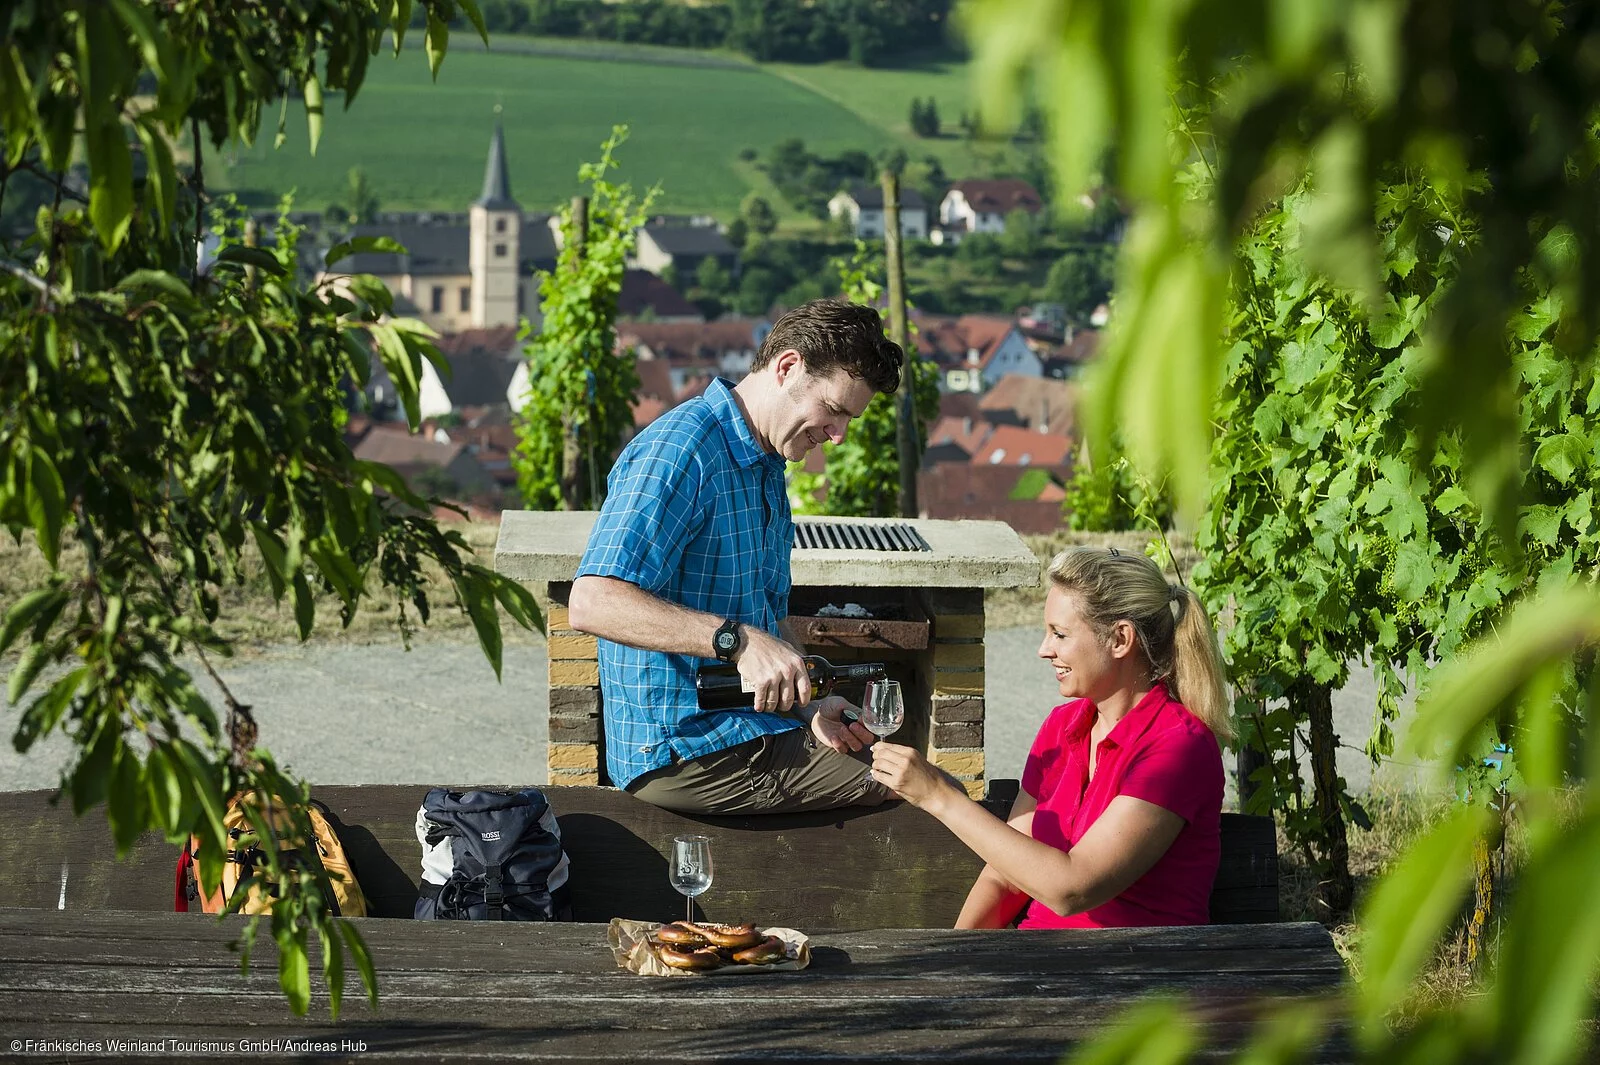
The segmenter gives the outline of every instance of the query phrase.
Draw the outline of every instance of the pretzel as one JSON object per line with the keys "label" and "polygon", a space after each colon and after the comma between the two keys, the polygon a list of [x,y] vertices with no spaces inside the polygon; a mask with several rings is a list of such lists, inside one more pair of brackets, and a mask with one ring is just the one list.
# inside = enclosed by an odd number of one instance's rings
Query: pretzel
{"label": "pretzel", "polygon": [[698,934],[708,943],[714,947],[732,950],[739,950],[760,944],[764,938],[753,924],[731,925],[682,922],[682,926]]}

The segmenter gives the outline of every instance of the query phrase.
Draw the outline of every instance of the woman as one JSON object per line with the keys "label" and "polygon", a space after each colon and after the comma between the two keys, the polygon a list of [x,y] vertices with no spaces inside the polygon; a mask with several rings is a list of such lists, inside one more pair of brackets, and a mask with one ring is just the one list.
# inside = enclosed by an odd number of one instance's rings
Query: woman
{"label": "woman", "polygon": [[1007,927],[1026,906],[1022,928],[1206,924],[1209,896],[1218,866],[1224,778],[1219,743],[1229,732],[1214,631],[1196,595],[1168,582],[1151,560],[1112,549],[1080,548],[1062,552],[1050,564],[1044,639],[1038,654],[1053,665],[1064,702],[1049,713],[1033,745],[1008,825],[998,821],[912,748],[880,742],[874,750],[873,774],[898,794],[938,818],[987,863],[964,903],[957,928]]}

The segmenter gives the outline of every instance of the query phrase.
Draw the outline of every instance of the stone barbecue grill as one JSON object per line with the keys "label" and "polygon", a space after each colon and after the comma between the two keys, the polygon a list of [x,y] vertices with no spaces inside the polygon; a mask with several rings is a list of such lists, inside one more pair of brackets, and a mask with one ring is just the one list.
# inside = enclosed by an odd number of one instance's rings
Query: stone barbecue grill
{"label": "stone barbecue grill", "polygon": [[[792,555],[791,618],[808,650],[834,662],[883,661],[903,687],[907,723],[891,739],[923,749],[931,760],[980,798],[984,789],[985,652],[984,592],[986,588],[1031,586],[1041,580],[1038,560],[1008,525],[992,521],[831,518],[824,522],[799,518]],[[571,629],[566,610],[572,581],[595,518],[595,512],[512,512],[504,513],[495,558],[495,569],[548,598],[549,714],[549,784],[606,784],[596,639]],[[839,616],[848,603],[864,608],[870,616]],[[846,697],[858,703],[861,692],[845,690]]]}

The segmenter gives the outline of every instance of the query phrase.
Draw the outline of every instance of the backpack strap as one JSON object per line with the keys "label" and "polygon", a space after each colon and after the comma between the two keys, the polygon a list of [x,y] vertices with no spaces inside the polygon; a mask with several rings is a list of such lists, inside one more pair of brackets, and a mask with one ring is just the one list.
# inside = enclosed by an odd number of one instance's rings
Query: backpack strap
{"label": "backpack strap", "polygon": [[496,865],[486,868],[484,892],[488,920],[502,920],[504,895],[502,883],[503,879],[503,866]]}

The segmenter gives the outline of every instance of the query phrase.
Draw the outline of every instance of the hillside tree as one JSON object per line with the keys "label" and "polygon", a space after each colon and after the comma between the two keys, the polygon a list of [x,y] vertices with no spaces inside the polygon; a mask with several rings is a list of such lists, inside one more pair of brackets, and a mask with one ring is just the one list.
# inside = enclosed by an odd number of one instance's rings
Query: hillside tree
{"label": "hillside tree", "polygon": [[603,499],[604,484],[626,430],[633,425],[632,403],[639,385],[632,352],[617,353],[615,323],[626,261],[660,189],[654,186],[638,197],[627,183],[613,183],[608,173],[619,166],[614,153],[627,140],[628,127],[618,125],[602,145],[599,160],[579,167],[579,183],[588,186],[586,223],[581,231],[570,205],[559,215],[562,237],[556,268],[540,279],[541,328],[525,345],[530,385],[514,423],[519,441],[512,457],[524,506],[534,509],[598,509]]}

